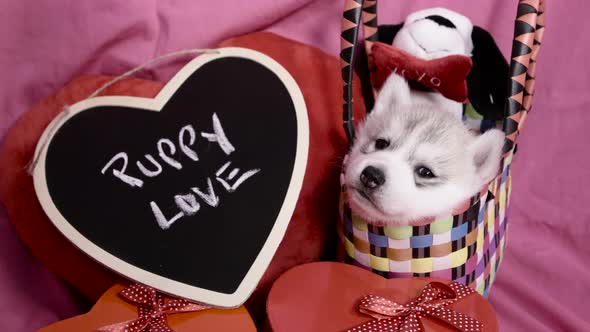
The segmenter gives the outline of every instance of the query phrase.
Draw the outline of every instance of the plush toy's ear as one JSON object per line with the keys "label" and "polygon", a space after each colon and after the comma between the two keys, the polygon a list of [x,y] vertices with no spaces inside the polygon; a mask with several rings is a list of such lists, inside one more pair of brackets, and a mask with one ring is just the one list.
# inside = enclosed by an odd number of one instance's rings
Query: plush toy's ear
{"label": "plush toy's ear", "polygon": [[469,95],[469,99],[475,110],[487,120],[497,121],[502,119],[504,115],[504,107],[508,92],[507,88],[509,80],[509,65],[492,37],[487,31],[480,27],[474,26],[472,36],[474,47],[472,59],[473,61],[473,66],[467,80]]}
{"label": "plush toy's ear", "polygon": [[378,37],[379,41],[390,45],[392,44],[396,34],[400,31],[403,26],[403,23],[395,25],[382,25],[378,26]]}

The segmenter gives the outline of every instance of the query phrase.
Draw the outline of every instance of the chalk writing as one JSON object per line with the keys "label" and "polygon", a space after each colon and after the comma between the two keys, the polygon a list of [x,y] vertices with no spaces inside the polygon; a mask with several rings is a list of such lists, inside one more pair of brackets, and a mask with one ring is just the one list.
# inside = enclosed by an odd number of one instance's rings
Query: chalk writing
{"label": "chalk writing", "polygon": [[227,178],[224,179],[220,177],[223,172],[227,169],[231,162],[228,162],[224,165],[217,171],[216,176],[216,180],[222,184],[225,189],[229,192],[233,192],[245,181],[260,171],[259,169],[255,169],[245,172],[235,181],[233,185],[230,185],[227,181],[231,180],[238,174],[240,170],[238,168],[234,168]]}
{"label": "chalk writing", "polygon": [[[119,152],[108,161],[101,171],[102,174],[106,174],[107,170],[113,166],[119,159],[123,162],[121,169],[112,169],[112,174],[123,182],[132,187],[143,187],[144,181],[136,177],[125,173],[127,171],[128,157],[127,152]],[[219,119],[216,113],[213,113],[212,119],[213,127],[213,133],[202,132],[200,135],[210,142],[216,142],[227,156],[236,150],[227,137]],[[181,152],[195,162],[200,161],[196,151],[190,148],[196,143],[196,132],[192,125],[189,124],[181,128],[178,135],[178,144]],[[169,138],[160,138],[157,143],[158,155],[163,162],[172,167],[178,170],[182,170],[182,164],[173,157],[177,151],[176,145]],[[153,178],[161,174],[163,170],[162,165],[150,153],[143,156],[153,165],[153,169],[148,169],[142,161],[137,161],[136,165],[141,174],[147,177]]]}
{"label": "chalk writing", "polygon": [[106,170],[118,160],[122,160],[123,162],[122,168],[120,170],[114,169],[113,170],[112,174],[119,179],[125,183],[133,187],[137,186],[138,187],[143,187],[143,181],[134,177],[124,174],[127,168],[128,160],[127,153],[121,152],[117,154],[105,165],[101,171],[102,174],[105,174]]}
{"label": "chalk writing", "polygon": [[196,134],[194,129],[191,125],[187,125],[181,129],[178,140],[179,142],[180,147],[183,153],[193,160],[198,161],[199,159],[197,153],[193,150],[188,147],[184,142],[184,139],[185,133],[189,133],[189,144],[192,145],[195,143],[196,138]]}
{"label": "chalk writing", "polygon": [[146,176],[150,177],[154,177],[158,175],[162,172],[162,168],[160,164],[150,155],[146,153],[145,158],[148,159],[156,168],[156,170],[152,171],[148,170],[141,162],[142,161],[137,161],[136,163],[141,172]]}
{"label": "chalk writing", "polygon": [[213,126],[214,132],[213,134],[209,133],[202,133],[201,135],[205,138],[212,142],[217,142],[225,153],[228,155],[232,153],[235,149],[226,136],[219,120],[219,119],[215,113],[213,115]]}
{"label": "chalk writing", "polygon": [[199,188],[195,187],[191,188],[191,190],[201,198],[204,202],[213,207],[214,207],[218,206],[219,202],[219,197],[215,194],[211,179],[207,177],[207,181],[208,189],[207,193],[203,193]]}
{"label": "chalk writing", "polygon": [[[168,229],[177,221],[184,217],[196,215],[201,209],[203,203],[213,208],[220,206],[220,199],[213,184],[212,177],[206,177],[206,190],[202,190],[196,186],[190,187],[189,192],[173,195],[177,212],[168,219],[155,201],[150,201],[149,205],[159,227],[164,230]],[[178,134],[178,149],[174,142],[167,138],[162,138],[158,140],[156,145],[159,158],[167,165],[177,170],[181,170],[183,166],[176,156],[178,150],[194,162],[200,162],[199,156],[193,148],[197,142],[197,136],[194,127],[189,124],[181,128]],[[232,161],[227,161],[218,169],[213,177],[227,193],[233,193],[246,181],[261,171],[260,169],[253,169],[242,172],[236,166],[227,173]],[[119,152],[108,161],[100,172],[106,175],[108,169],[112,167],[112,175],[131,187],[143,188],[144,181],[136,177],[127,174],[128,156],[126,152]],[[209,142],[216,142],[227,157],[237,150],[227,136],[217,115],[213,113],[212,118],[213,132],[201,132],[201,136]],[[144,158],[152,165],[147,166],[141,161],[136,161],[137,168],[142,175],[152,179],[164,173],[164,166],[150,154],[145,154]],[[118,161],[122,162],[121,168],[117,169],[112,166]]]}
{"label": "chalk writing", "polygon": [[[197,197],[191,193],[187,194],[177,195],[174,198],[176,206],[181,210],[168,220],[162,212],[156,202],[152,201],[150,204],[158,225],[165,230],[169,228],[176,221],[185,216],[190,216],[195,214],[200,210],[201,206],[197,199]],[[219,206],[220,201],[214,190],[211,179],[207,177],[208,191],[206,194],[195,187],[191,188],[191,191],[197,195],[205,203],[212,207],[216,207]],[[231,185],[219,177],[215,177],[222,185],[226,192],[230,193],[234,192],[237,188],[249,178],[258,173],[261,169],[253,169],[243,173],[233,185]],[[219,169],[223,170],[227,168],[230,162],[228,162]],[[234,177],[238,173],[234,172]],[[231,180],[228,175],[228,180]]]}
{"label": "chalk writing", "polygon": [[169,220],[168,221],[156,203],[152,201],[151,203],[150,201],[150,206],[154,215],[156,219],[157,224],[164,230],[168,229],[174,222],[184,216],[184,213],[182,212],[177,213],[176,215]]}
{"label": "chalk writing", "polygon": [[167,145],[171,155],[174,155],[176,152],[176,148],[174,144],[171,140],[167,139],[160,139],[157,144],[159,155],[161,159],[171,166],[177,169],[182,169],[182,164],[165,153],[163,147],[165,143],[166,147]]}
{"label": "chalk writing", "polygon": [[189,195],[176,195],[175,197],[175,201],[177,205],[182,211],[185,215],[189,215],[187,216],[193,215],[199,211],[200,209],[200,205],[197,201],[195,196],[191,194],[187,194]]}

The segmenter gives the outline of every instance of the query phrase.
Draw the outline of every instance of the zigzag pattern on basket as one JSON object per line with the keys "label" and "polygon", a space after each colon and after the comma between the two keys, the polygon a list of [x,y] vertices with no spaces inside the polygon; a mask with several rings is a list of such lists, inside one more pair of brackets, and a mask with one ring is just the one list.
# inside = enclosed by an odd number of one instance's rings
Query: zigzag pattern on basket
{"label": "zigzag pattern on basket", "polygon": [[506,143],[504,149],[505,154],[511,154],[515,147],[515,143],[531,105],[535,82],[536,60],[540,47],[544,32],[544,16],[545,0],[520,0],[518,5],[517,16],[515,23],[515,35],[513,43],[510,68],[510,96],[507,101],[506,110],[506,119],[503,130],[506,132]]}
{"label": "zigzag pattern on basket", "polygon": [[350,143],[354,140],[353,109],[352,101],[353,99],[352,85],[353,75],[353,67],[355,56],[354,51],[358,36],[358,27],[361,16],[363,0],[347,0],[343,13],[341,39],[341,50],[340,54],[341,62],[341,70],[343,82],[343,96],[344,100],[343,107],[343,113],[344,129]]}
{"label": "zigzag pattern on basket", "polygon": [[[502,127],[507,135],[502,164],[502,172],[479,194],[470,199],[464,210],[454,215],[424,226],[380,227],[369,225],[353,214],[346,202],[343,188],[341,200],[338,232],[345,251],[345,261],[370,270],[386,277],[427,276],[451,279],[474,288],[486,297],[495,278],[496,272],[502,260],[506,242],[507,221],[506,210],[509,206],[511,193],[511,165],[519,132],[530,109],[534,90],[536,62],[544,31],[544,0],[520,0],[518,5],[510,68],[509,97],[506,103],[505,118]],[[361,18],[363,19],[364,43],[366,53],[370,56],[370,47],[377,39],[377,0],[346,0],[343,22],[341,59],[344,84],[344,121],[350,145],[354,139],[354,128],[352,120],[352,80],[355,48]]]}
{"label": "zigzag pattern on basket", "polygon": [[544,13],[545,1],[540,1],[538,10],[536,14],[536,18],[535,23],[532,21],[528,24],[536,24],[534,40],[526,78],[525,87],[523,98],[523,105],[524,111],[519,122],[518,131],[520,132],[522,129],[527,116],[532,106],[532,100],[535,88],[536,68],[536,64],[537,58],[543,38],[545,29],[544,24],[545,17]]}

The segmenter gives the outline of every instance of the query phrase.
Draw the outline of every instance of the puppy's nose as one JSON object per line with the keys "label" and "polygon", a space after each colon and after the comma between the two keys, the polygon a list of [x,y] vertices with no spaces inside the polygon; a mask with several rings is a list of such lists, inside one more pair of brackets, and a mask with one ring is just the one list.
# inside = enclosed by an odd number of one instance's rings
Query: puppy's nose
{"label": "puppy's nose", "polygon": [[381,170],[377,168],[372,166],[368,166],[361,172],[360,179],[363,185],[369,189],[374,189],[384,184],[386,179],[385,178],[385,174]]}

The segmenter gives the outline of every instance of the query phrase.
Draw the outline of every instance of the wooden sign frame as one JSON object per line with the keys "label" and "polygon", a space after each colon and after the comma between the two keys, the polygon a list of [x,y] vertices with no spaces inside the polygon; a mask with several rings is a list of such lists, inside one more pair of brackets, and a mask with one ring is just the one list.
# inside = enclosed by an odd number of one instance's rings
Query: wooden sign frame
{"label": "wooden sign frame", "polygon": [[[195,58],[180,70],[153,99],[127,96],[100,96],[84,100],[70,106],[68,113],[63,116],[58,116],[47,128],[40,139],[35,152],[38,160],[33,171],[34,187],[41,206],[56,228],[77,247],[93,259],[119,274],[131,280],[154,288],[169,295],[222,308],[236,308],[245,302],[254,290],[267,268],[284,235],[294,210],[301,188],[306,168],[309,143],[309,128],[307,110],[302,93],[293,77],[277,62],[265,54],[249,49],[236,47],[218,48],[216,53],[206,53]],[[275,223],[260,252],[236,291],[230,295],[196,287],[167,278],[142,269],[128,263],[99,247],[76,230],[64,217],[53,202],[49,192],[46,176],[46,163],[47,151],[52,139],[61,126],[77,113],[101,106],[115,106],[141,108],[150,111],[159,112],[182,84],[199,68],[209,62],[224,57],[241,57],[257,62],[276,74],[288,91],[293,102],[297,120],[297,143],[295,161],[287,193]]]}

